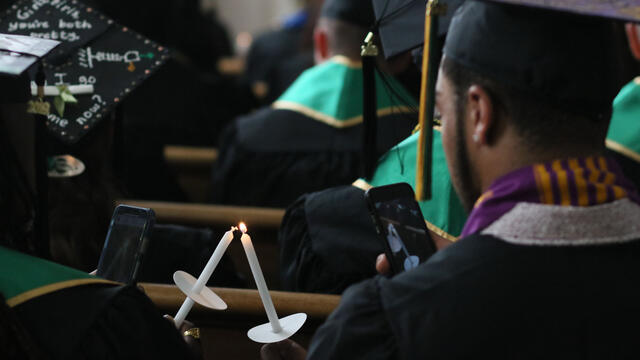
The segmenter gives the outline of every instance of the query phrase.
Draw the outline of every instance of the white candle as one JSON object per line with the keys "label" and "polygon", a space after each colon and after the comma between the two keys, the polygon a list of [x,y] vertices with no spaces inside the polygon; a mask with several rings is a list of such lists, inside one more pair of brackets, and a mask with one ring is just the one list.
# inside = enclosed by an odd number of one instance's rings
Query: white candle
{"label": "white candle", "polygon": [[[71,94],[75,95],[90,94],[94,93],[94,86],[89,84],[87,85],[69,85],[68,88]],[[45,96],[56,96],[60,95],[59,89],[55,86],[44,86]],[[32,96],[37,96],[37,87],[35,83],[31,83],[31,88]]]}
{"label": "white candle", "polygon": [[[198,278],[192,289],[193,293],[199,293],[207,283],[222,257],[226,251],[227,248],[233,239],[233,232],[237,228],[233,227],[224,234],[209,260],[204,269]],[[177,313],[174,319],[176,327],[179,328],[193,306],[194,302],[191,298],[187,297]]]}
{"label": "white candle", "polygon": [[[243,233],[241,240],[244,249],[256,284],[268,318],[274,333],[278,333],[282,331],[282,328],[280,323],[274,306],[271,298],[262,272],[249,234]],[[246,231],[246,228],[241,226],[242,232]]]}

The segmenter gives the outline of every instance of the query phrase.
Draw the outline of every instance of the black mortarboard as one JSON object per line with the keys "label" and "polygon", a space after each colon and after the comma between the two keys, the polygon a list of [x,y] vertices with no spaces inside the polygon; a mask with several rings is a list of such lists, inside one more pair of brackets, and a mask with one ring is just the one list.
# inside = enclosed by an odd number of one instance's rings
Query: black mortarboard
{"label": "black mortarboard", "polygon": [[[426,0],[373,0],[373,5],[379,34],[386,59],[413,49],[422,46],[424,41],[424,33]],[[443,36],[447,31],[452,16],[455,11],[465,0],[448,0],[446,3],[446,12],[442,14],[439,20],[437,32],[438,36]]]}
{"label": "black mortarboard", "polygon": [[[47,127],[58,139],[67,144],[75,143],[100,121],[113,106],[120,101],[165,61],[168,56],[167,50],[125,27],[118,25],[95,10],[75,0],[59,1],[19,0],[0,16],[0,32],[12,34],[26,35],[61,41],[61,45],[43,60],[47,85],[93,85],[94,93],[76,96],[77,104],[66,106],[62,116],[54,111],[50,112],[47,118]],[[54,102],[54,98],[46,97],[47,102]]]}
{"label": "black mortarboard", "polygon": [[[570,110],[592,115],[603,114],[609,109],[620,84],[614,75],[611,24],[595,18],[624,20],[640,22],[640,5],[631,1],[549,0],[469,0],[456,13],[450,25],[444,50],[445,55],[479,72]],[[423,62],[423,89],[421,97],[421,129],[431,128],[433,113],[435,71],[433,59],[425,58]],[[416,192],[419,199],[428,198],[430,185],[430,131],[422,131],[418,157]],[[432,40],[435,32],[429,30],[443,10],[443,5],[449,4],[447,0],[429,0],[426,8],[438,9],[427,13],[425,24],[426,45]],[[425,54],[429,53],[430,46],[425,46]]]}
{"label": "black mortarboard", "polygon": [[366,28],[372,26],[375,20],[373,8],[371,0],[325,0],[321,12],[321,17],[333,18],[339,20]]}
{"label": "black mortarboard", "polygon": [[[633,20],[630,16],[621,16],[612,5],[605,6],[603,2],[592,2],[588,8],[585,1],[572,0],[570,7],[567,2],[558,1],[548,7],[559,11],[510,5],[501,3],[470,1],[460,8],[454,19],[444,47],[445,56],[478,73],[484,75],[562,108],[575,112],[593,115],[610,112],[613,99],[624,81],[615,77],[617,62],[614,46],[613,26],[606,18],[610,17]],[[529,0],[505,2],[537,6],[543,2]],[[575,13],[580,13],[588,16],[579,16]]]}

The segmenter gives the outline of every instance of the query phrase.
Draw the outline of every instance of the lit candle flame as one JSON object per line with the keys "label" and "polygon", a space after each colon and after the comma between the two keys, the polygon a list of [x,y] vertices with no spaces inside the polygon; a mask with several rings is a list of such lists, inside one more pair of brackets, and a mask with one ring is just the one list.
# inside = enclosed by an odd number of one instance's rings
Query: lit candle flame
{"label": "lit candle flame", "polygon": [[247,227],[245,223],[243,222],[242,221],[239,225],[240,232],[241,230],[243,234],[247,232]]}

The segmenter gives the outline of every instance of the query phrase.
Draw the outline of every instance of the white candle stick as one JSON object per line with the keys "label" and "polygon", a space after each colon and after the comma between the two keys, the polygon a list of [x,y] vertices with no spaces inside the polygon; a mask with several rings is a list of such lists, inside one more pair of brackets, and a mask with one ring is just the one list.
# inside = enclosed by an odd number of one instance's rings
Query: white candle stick
{"label": "white candle stick", "polygon": [[265,343],[271,343],[281,341],[288,338],[294,334],[302,327],[306,320],[307,316],[303,313],[298,313],[279,319],[274,306],[262,272],[250,236],[246,233],[247,229],[242,222],[239,227],[243,233],[241,240],[244,249],[261,299],[267,315],[269,322],[255,327],[248,331],[249,338],[256,342]]}
{"label": "white candle stick", "polygon": [[244,249],[256,284],[268,318],[274,333],[278,333],[282,331],[282,328],[278,319],[276,311],[271,298],[262,272],[249,234],[243,233],[241,240]]}
{"label": "white candle stick", "polygon": [[[193,306],[196,300],[203,305],[211,307],[211,301],[206,301],[209,299],[202,299],[199,295],[205,290],[205,286],[234,237],[233,232],[238,229],[233,227],[224,234],[202,272],[196,281],[192,285],[193,279],[190,275],[180,271],[174,272],[174,279],[176,283],[187,296],[185,300],[174,318],[175,326],[179,328]],[[216,294],[214,301],[213,308],[219,308],[216,303],[218,299]],[[211,290],[207,289],[207,295]],[[226,303],[223,307],[226,308]],[[212,291],[211,294],[215,295]]]}
{"label": "white candle stick", "polygon": [[[69,85],[68,88],[71,94],[75,95],[90,94],[94,94],[94,86],[89,84],[90,85]],[[60,95],[59,89],[55,86],[45,86],[44,89],[45,93],[43,94],[46,96],[56,96]],[[35,83],[31,83],[31,90],[32,96],[37,96],[37,87]]]}

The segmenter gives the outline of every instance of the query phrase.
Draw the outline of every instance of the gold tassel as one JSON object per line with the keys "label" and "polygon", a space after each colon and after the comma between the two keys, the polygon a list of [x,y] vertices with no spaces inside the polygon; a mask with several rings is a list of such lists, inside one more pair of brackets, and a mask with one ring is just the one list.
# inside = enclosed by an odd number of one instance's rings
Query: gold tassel
{"label": "gold tassel", "polygon": [[428,132],[426,107],[428,86],[428,76],[430,52],[430,44],[432,21],[432,12],[437,4],[437,0],[429,0],[427,4],[425,19],[424,44],[423,53],[420,100],[419,117],[419,122],[420,132],[418,136],[418,146],[415,189],[416,193],[416,199],[419,201],[425,199],[425,193],[424,182],[425,176],[424,172],[425,150]]}

